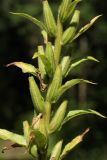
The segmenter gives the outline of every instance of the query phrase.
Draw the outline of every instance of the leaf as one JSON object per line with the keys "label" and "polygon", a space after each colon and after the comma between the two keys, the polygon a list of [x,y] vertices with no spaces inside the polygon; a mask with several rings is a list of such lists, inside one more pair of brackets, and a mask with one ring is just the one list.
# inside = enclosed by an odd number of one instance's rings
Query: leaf
{"label": "leaf", "polygon": [[99,15],[95,17],[90,21],[91,22],[87,24],[79,30],[79,31],[73,39],[74,40],[77,38],[86,31],[95,23],[97,19],[101,17],[103,15]]}
{"label": "leaf", "polygon": [[55,159],[55,160],[59,160],[60,152],[61,154],[62,142],[64,141],[61,141],[57,142],[57,143],[54,147],[51,154],[50,160]]}
{"label": "leaf", "polygon": [[52,70],[51,65],[49,61],[45,55],[39,53],[35,53],[37,54],[34,54],[33,59],[39,57],[44,65],[45,67],[45,69],[49,77],[52,77]]}
{"label": "leaf", "polygon": [[82,79],[73,79],[68,81],[66,83],[60,87],[56,95],[56,97],[55,95],[53,102],[54,100],[54,103],[59,99],[64,92],[75,85],[79,83],[84,83],[95,84],[97,84],[90,81]]}
{"label": "leaf", "polygon": [[27,144],[26,145],[26,140],[25,140],[24,136],[16,134],[12,132],[8,131],[4,129],[0,129],[0,139],[7,140],[9,140],[22,146],[26,146]]}
{"label": "leaf", "polygon": [[5,65],[8,67],[12,65],[19,67],[21,69],[22,69],[23,74],[24,73],[28,73],[32,74],[36,76],[37,69],[32,65],[27,63],[21,62],[15,62]]}
{"label": "leaf", "polygon": [[82,134],[76,137],[70,142],[66,145],[65,146],[60,157],[60,159],[63,159],[71,150],[83,140],[83,138],[88,131],[89,133],[89,128],[87,128]]}
{"label": "leaf", "polygon": [[100,62],[98,60],[91,56],[88,56],[84,58],[73,59],[75,60],[71,61],[72,62],[67,73],[66,72],[66,77],[69,73],[70,71],[71,73],[71,70],[78,66],[82,63],[86,62],[87,61],[91,61]]}
{"label": "leaf", "polygon": [[93,114],[103,118],[107,118],[107,117],[103,116],[103,115],[96,111],[91,109],[86,109],[88,110],[73,110],[68,113],[63,122],[62,125],[64,124],[70,120],[76,117],[83,115],[89,114]]}
{"label": "leaf", "polygon": [[46,31],[44,30],[42,30],[41,33],[43,37],[45,45],[46,44],[48,43],[48,35]]}
{"label": "leaf", "polygon": [[25,137],[27,145],[29,144],[29,140],[30,140],[29,136],[30,132],[30,127],[28,121],[24,121],[23,124],[24,137]]}
{"label": "leaf", "polygon": [[45,30],[46,30],[46,28],[44,24],[40,21],[37,19],[33,17],[28,14],[24,13],[20,13],[10,12],[11,14],[23,17],[29,20],[38,26],[40,29]]}
{"label": "leaf", "polygon": [[29,77],[28,81],[29,79],[29,87],[32,100],[35,110],[38,114],[38,112],[43,112],[44,110],[44,100],[37,85],[33,77],[34,76],[30,77]]}

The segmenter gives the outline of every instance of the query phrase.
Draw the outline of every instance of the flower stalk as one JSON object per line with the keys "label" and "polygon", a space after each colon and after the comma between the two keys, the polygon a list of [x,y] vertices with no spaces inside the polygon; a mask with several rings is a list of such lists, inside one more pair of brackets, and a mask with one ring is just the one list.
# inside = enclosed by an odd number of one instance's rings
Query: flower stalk
{"label": "flower stalk", "polygon": [[[72,60],[70,55],[63,56],[62,51],[62,46],[68,46],[82,34],[90,28],[96,21],[101,15],[97,16],[91,20],[88,24],[83,27],[78,31],[77,26],[79,25],[80,15],[81,11],[77,10],[78,3],[82,0],[62,0],[62,1],[58,9],[57,23],[51,8],[47,0],[42,1],[43,6],[43,14],[44,22],[39,21],[39,20],[27,14],[23,13],[15,13],[11,12],[11,14],[25,18],[29,20],[39,27],[44,39],[44,43],[37,47],[38,48],[33,55],[32,59],[37,58],[38,62],[38,66],[37,69],[34,65],[21,62],[14,62],[6,66],[8,67],[13,65],[20,68],[23,73],[28,73],[28,77],[29,89],[34,108],[34,115],[32,118],[32,122],[30,125],[27,120],[23,122],[23,128],[24,134],[20,135],[13,133],[3,129],[0,129],[0,139],[13,141],[17,145],[25,147],[25,148],[30,155],[34,157],[35,160],[62,160],[75,146],[81,142],[84,136],[89,130],[89,128],[84,131],[83,133],[72,140],[63,148],[63,141],[60,137],[60,139],[55,145],[52,150],[50,154],[48,154],[49,146],[50,135],[53,133],[57,135],[57,131],[60,129],[61,130],[64,124],[76,117],[87,114],[93,114],[103,118],[107,118],[96,111],[90,109],[86,110],[71,110],[66,113],[68,109],[67,108],[68,100],[64,99],[60,104],[58,103],[61,96],[66,93],[66,90],[80,83],[95,84],[95,83],[79,78],[67,80],[63,85],[64,78],[69,75],[72,70],[79,66],[86,61],[92,61],[99,62],[98,60],[91,56],[81,58],[74,60]],[[48,40],[51,36],[54,40],[54,43]],[[54,110],[54,106],[56,106],[56,103],[60,105]],[[68,21],[65,29],[64,26],[67,19]],[[36,82],[37,78],[39,81],[39,86]]]}

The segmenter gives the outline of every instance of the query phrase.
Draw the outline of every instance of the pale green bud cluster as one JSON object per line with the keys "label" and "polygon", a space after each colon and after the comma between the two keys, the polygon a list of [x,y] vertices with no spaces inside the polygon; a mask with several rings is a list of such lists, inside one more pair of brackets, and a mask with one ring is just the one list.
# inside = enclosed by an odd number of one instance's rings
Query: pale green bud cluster
{"label": "pale green bud cluster", "polygon": [[[97,16],[93,19],[88,24],[83,27],[78,31],[78,26],[80,18],[80,11],[76,8],[78,4],[81,0],[62,0],[62,1],[58,9],[57,19],[54,18],[54,15],[48,2],[48,0],[43,0],[42,5],[43,3],[43,22],[27,14],[23,13],[11,13],[23,17],[29,20],[39,27],[43,36],[44,43],[38,46],[37,49],[32,58],[33,59],[37,58],[38,67],[37,68],[33,65],[22,62],[15,62],[7,65],[7,67],[13,65],[21,68],[23,73],[28,73],[29,75],[28,80],[29,84],[29,88],[34,108],[34,115],[32,119],[32,123],[30,125],[27,120],[23,122],[23,127],[24,135],[22,136],[13,133],[0,128],[0,138],[6,140],[10,140],[17,144],[25,147],[30,154],[38,160],[60,160],[64,158],[76,145],[82,141],[83,137],[89,130],[88,129],[80,135],[75,138],[70,142],[62,149],[62,140],[58,141],[53,148],[50,155],[47,155],[48,151],[50,134],[56,133],[61,129],[64,124],[73,118],[85,114],[94,114],[103,118],[106,117],[93,110],[76,110],[70,111],[66,114],[68,101],[64,99],[63,101],[58,101],[61,97],[67,90],[75,85],[80,83],[84,83],[95,84],[95,83],[82,79],[78,78],[69,80],[65,82],[63,81],[66,76],[70,74],[71,71],[77,67],[82,63],[86,61],[91,61],[100,62],[92,56],[89,56],[77,59],[73,59],[70,55],[66,54],[66,50],[64,49],[65,55],[62,54],[63,48],[64,46],[68,47],[71,43],[88,29],[90,28],[101,15]],[[64,27],[66,22],[66,28]],[[52,43],[50,38],[52,37]],[[56,104],[54,103],[59,102]]]}

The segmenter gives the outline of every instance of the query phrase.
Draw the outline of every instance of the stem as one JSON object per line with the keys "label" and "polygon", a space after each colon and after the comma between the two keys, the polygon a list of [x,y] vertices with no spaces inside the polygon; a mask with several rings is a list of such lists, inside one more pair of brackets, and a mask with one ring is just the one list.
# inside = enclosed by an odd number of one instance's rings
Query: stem
{"label": "stem", "polygon": [[38,160],[47,160],[47,150],[45,151],[38,151],[38,156],[39,154]]}
{"label": "stem", "polygon": [[56,67],[57,66],[59,62],[60,56],[62,45],[62,32],[63,28],[59,18],[58,16],[57,27],[57,33],[55,41],[54,55],[55,63]]}

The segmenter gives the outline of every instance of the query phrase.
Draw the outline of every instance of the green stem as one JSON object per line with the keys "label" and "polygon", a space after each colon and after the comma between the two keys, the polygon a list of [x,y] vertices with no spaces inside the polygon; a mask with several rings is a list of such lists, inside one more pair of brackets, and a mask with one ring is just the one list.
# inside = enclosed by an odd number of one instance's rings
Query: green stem
{"label": "green stem", "polygon": [[38,156],[39,154],[38,160],[47,160],[47,151],[38,151]]}
{"label": "green stem", "polygon": [[62,37],[63,27],[60,21],[59,17],[58,16],[57,27],[57,33],[55,41],[54,55],[55,63],[56,67],[57,66],[59,62],[61,52],[62,44]]}

